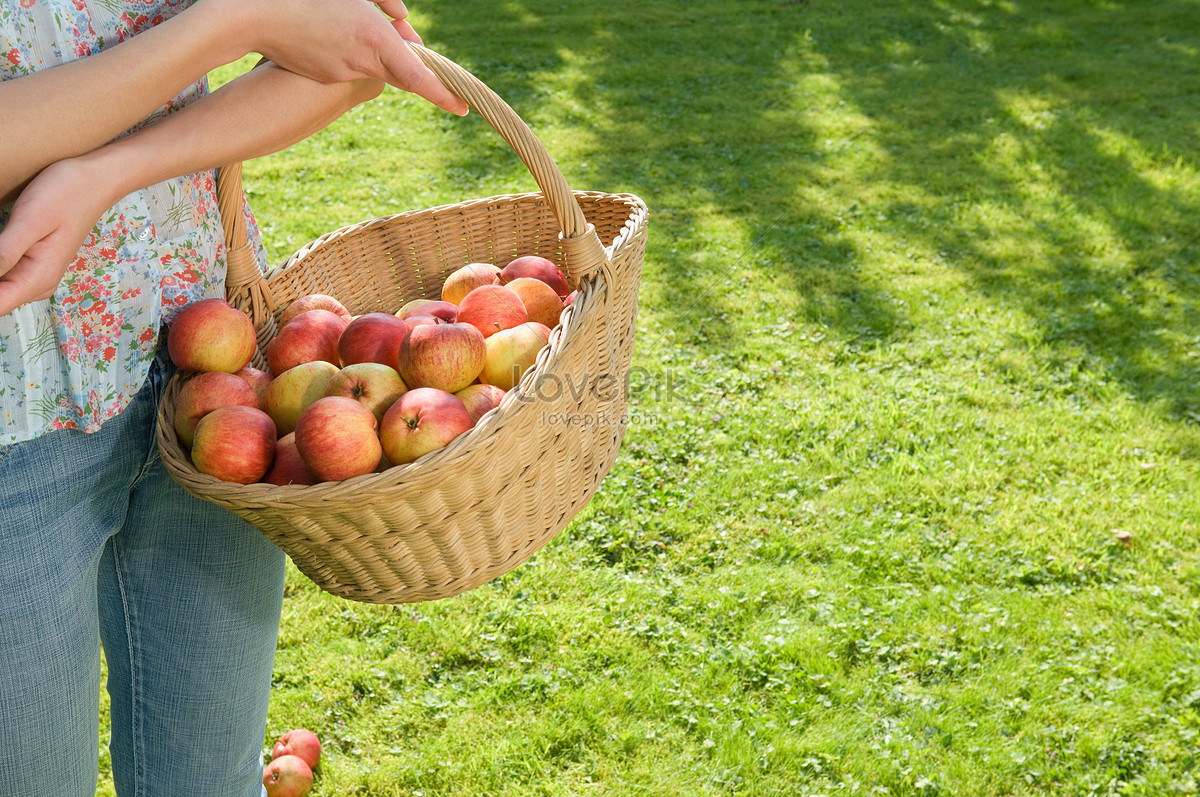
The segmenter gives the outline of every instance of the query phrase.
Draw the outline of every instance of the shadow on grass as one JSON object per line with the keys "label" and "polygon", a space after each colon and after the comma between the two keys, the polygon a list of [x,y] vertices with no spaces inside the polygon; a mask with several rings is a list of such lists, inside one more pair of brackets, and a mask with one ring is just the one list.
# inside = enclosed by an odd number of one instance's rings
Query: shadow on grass
{"label": "shadow on grass", "polygon": [[[661,291],[655,309],[686,337],[702,329],[713,347],[735,332],[723,297],[741,264],[776,276],[799,318],[827,325],[851,341],[883,344],[909,333],[909,323],[889,300],[898,278],[858,267],[868,259],[856,214],[869,209],[893,240],[966,276],[989,300],[1017,309],[1037,327],[1040,340],[1067,359],[1082,356],[1144,402],[1161,403],[1172,416],[1196,419],[1200,320],[1196,258],[1200,222],[1193,170],[1198,161],[1193,87],[1200,84],[1200,32],[1193,24],[1196,3],[1106,4],[1069,0],[1037,5],[960,0],[871,3],[652,0],[579,7],[538,0],[515,0],[499,14],[474,5],[431,3],[422,7],[450,56],[483,77],[535,127],[556,124],[537,109],[547,90],[535,77],[565,69],[582,74],[553,108],[583,107],[578,119],[566,119],[604,143],[588,154],[587,170],[561,164],[576,187],[638,193],[651,205],[653,223],[647,276]],[[478,127],[464,136],[459,164],[465,172],[495,170],[494,149],[466,139],[491,133]],[[703,237],[713,229],[733,228],[719,243]],[[837,121],[847,105],[860,123]],[[487,26],[474,21],[475,13],[490,13]]]}

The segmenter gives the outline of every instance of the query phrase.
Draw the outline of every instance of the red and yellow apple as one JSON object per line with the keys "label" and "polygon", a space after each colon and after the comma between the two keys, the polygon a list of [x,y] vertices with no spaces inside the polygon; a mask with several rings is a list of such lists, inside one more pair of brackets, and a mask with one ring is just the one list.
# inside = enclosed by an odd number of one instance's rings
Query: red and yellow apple
{"label": "red and yellow apple", "polygon": [[191,460],[199,471],[225,481],[248,484],[260,481],[270,468],[274,457],[277,437],[275,423],[265,412],[255,407],[234,405],[217,408],[202,417],[196,427],[191,452]]}
{"label": "red and yellow apple", "polygon": [[484,337],[478,329],[468,324],[456,322],[452,323],[423,324],[413,327],[401,345],[398,355],[398,371],[408,388],[431,387],[452,393],[472,383],[483,368],[486,350]]}
{"label": "red and yellow apple", "polygon": [[349,323],[341,333],[337,345],[341,365],[345,366],[357,363],[372,362],[379,363],[395,368],[399,347],[410,329],[406,322],[391,313],[371,312],[360,316]]}
{"label": "red and yellow apple", "polygon": [[326,386],[325,396],[344,396],[358,401],[371,410],[379,421],[384,413],[408,388],[395,368],[376,362],[360,362],[345,366],[332,376]]}
{"label": "red and yellow apple", "polygon": [[379,432],[383,450],[389,461],[397,465],[412,462],[424,455],[445,446],[460,434],[470,429],[473,424],[469,413],[461,399],[451,393],[434,388],[421,387],[408,390],[385,414]]}
{"label": "red and yellow apple", "polygon": [[480,286],[474,289],[463,298],[458,307],[458,321],[476,327],[486,338],[502,329],[514,327],[529,320],[527,309],[517,292],[503,285],[496,284]]}
{"label": "red and yellow apple", "polygon": [[285,755],[273,759],[264,767],[262,781],[268,797],[305,797],[312,788],[314,778],[311,768],[303,759],[295,755]]}
{"label": "red and yellow apple", "polygon": [[181,444],[189,449],[192,445],[196,426],[203,416],[219,407],[237,405],[260,408],[258,397],[253,388],[247,381],[233,374],[221,371],[200,372],[184,383],[179,391],[173,425]]}
{"label": "red and yellow apple", "polygon": [[266,389],[274,377],[267,372],[250,365],[246,365],[234,374],[246,381],[254,390],[259,399],[261,408],[262,399]]}
{"label": "red and yellow apple", "polygon": [[477,423],[482,416],[499,405],[507,391],[494,385],[478,383],[470,385],[454,394],[463,402],[472,420],[473,425]]}
{"label": "red and yellow apple", "polygon": [[458,305],[442,300],[426,300],[412,303],[401,317],[406,319],[413,316],[433,316],[447,322],[457,321]]}
{"label": "red and yellow apple", "polygon": [[329,382],[340,369],[332,363],[322,360],[315,360],[294,366],[273,379],[264,394],[262,407],[276,423],[279,437],[294,431],[296,422],[303,410],[320,398],[325,396]]}
{"label": "red and yellow apple", "polygon": [[180,369],[192,371],[221,371],[233,373],[249,363],[256,349],[256,333],[249,316],[219,297],[199,301],[184,307],[170,323],[167,342],[168,353],[173,363]]}
{"label": "red and yellow apple", "polygon": [[501,269],[492,263],[474,262],[463,266],[451,273],[444,282],[441,291],[441,299],[456,305],[472,290],[483,285],[499,283]]}
{"label": "red and yellow apple", "polygon": [[531,277],[547,283],[555,290],[557,295],[561,297],[568,295],[571,289],[565,274],[549,259],[533,255],[526,255],[514,259],[502,268],[500,280],[502,284],[507,284],[520,277]]}
{"label": "red and yellow apple", "polygon": [[314,309],[300,313],[278,331],[275,337],[267,344],[266,351],[269,369],[276,378],[289,368],[304,362],[323,360],[340,367],[341,363],[338,348],[338,340],[350,321],[326,309]]}
{"label": "red and yellow apple", "polygon": [[319,483],[320,479],[299,453],[295,443],[295,433],[291,432],[278,439],[273,464],[261,481],[280,486],[293,484],[298,485],[311,485]]}
{"label": "red and yellow apple", "polygon": [[298,728],[285,733],[277,739],[272,748],[271,757],[273,759],[286,755],[296,755],[302,758],[313,770],[317,768],[321,754],[321,743],[316,733],[304,728]]}
{"label": "red and yellow apple", "polygon": [[548,283],[531,277],[519,277],[507,283],[507,287],[517,293],[526,308],[529,321],[541,323],[551,329],[558,325],[560,315],[564,307],[564,301]]}
{"label": "red and yellow apple", "polygon": [[323,309],[334,313],[343,318],[348,322],[352,319],[352,315],[346,307],[337,299],[325,294],[315,293],[302,296],[292,301],[279,317],[278,326],[283,327],[298,315],[313,309]]}
{"label": "red and yellow apple", "polygon": [[376,471],[382,452],[381,443],[377,432],[378,422],[371,410],[356,400],[343,396],[326,396],[314,402],[302,412],[296,423],[295,439],[298,452],[322,481],[338,481]]}
{"label": "red and yellow apple", "polygon": [[544,325],[536,322],[528,322],[519,326],[499,331],[485,340],[486,348],[485,363],[480,375],[480,382],[490,384],[507,391],[516,385],[526,370],[532,367],[540,350],[549,342],[550,329]]}

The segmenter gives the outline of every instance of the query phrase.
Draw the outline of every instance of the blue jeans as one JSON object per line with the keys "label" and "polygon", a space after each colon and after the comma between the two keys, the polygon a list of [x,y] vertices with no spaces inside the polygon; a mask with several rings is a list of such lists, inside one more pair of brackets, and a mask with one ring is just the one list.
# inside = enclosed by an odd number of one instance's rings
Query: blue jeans
{"label": "blue jeans", "polygon": [[262,750],[282,598],[285,561],[282,551],[235,515],[187,494],[172,481],[159,460],[154,433],[158,401],[172,368],[162,346],[146,384],[126,411],[91,435],[62,430],[0,449],[0,797],[94,797],[97,777],[101,643],[108,669],[111,729],[109,746],[116,789],[121,796],[261,797]]}

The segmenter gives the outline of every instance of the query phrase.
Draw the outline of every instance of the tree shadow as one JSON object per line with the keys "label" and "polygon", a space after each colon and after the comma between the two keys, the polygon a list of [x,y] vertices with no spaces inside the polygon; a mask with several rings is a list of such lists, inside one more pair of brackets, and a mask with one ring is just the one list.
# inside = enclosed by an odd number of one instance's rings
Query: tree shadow
{"label": "tree shadow", "polygon": [[[652,207],[652,233],[647,276],[662,293],[656,302],[670,325],[719,341],[733,333],[722,297],[741,264],[770,270],[787,287],[796,317],[830,326],[852,341],[886,343],[906,335],[912,326],[890,298],[896,279],[861,266],[872,257],[852,231],[867,210],[890,239],[968,279],[987,300],[1018,310],[1039,329],[1039,343],[1101,370],[1145,403],[1161,403],[1172,417],[1197,418],[1200,312],[1195,258],[1200,222],[1192,174],[1198,159],[1194,88],[1200,75],[1200,30],[1191,24],[1196,6],[1179,0],[1146,4],[1054,2],[1033,6],[988,0],[875,3],[653,0],[578,7],[538,0],[515,0],[483,26],[462,6],[433,2],[420,8],[449,56],[482,77],[537,129],[565,121],[586,128],[598,143],[581,164],[559,163],[575,187],[638,193]],[[584,64],[557,110],[585,107],[578,119],[553,120],[537,76]],[[458,127],[464,172],[495,170],[494,151],[471,142],[488,131]],[[831,95],[857,112],[860,125],[831,130],[819,106],[801,113],[799,103]],[[739,228],[719,253],[699,232],[697,220],[720,217]],[[803,81],[820,81],[823,90],[806,93]],[[853,184],[838,184],[850,162]],[[845,202],[830,212],[830,196]]]}

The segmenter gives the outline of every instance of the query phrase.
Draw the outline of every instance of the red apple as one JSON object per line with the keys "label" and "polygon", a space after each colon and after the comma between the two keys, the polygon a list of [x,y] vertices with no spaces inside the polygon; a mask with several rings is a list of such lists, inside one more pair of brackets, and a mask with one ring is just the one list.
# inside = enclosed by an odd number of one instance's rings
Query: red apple
{"label": "red apple", "polygon": [[450,274],[443,284],[441,291],[442,300],[458,305],[464,296],[474,288],[489,284],[495,284],[499,282],[501,269],[493,264],[480,262],[474,262],[463,266]]}
{"label": "red apple", "polygon": [[578,292],[577,290],[572,290],[563,300],[563,304],[564,308],[572,305],[573,304]]}
{"label": "red apple", "polygon": [[494,385],[504,390],[509,390],[517,384],[524,372],[534,364],[538,353],[549,341],[550,329],[541,323],[530,322],[513,328],[500,331],[487,339],[485,364],[480,376],[481,382]]}
{"label": "red apple", "polygon": [[196,427],[191,454],[192,462],[199,471],[225,481],[248,484],[260,481],[272,464],[276,446],[276,430],[274,421],[263,411],[254,407],[235,405],[216,408],[202,417]]}
{"label": "red apple", "polygon": [[485,338],[502,329],[514,327],[529,320],[527,310],[519,295],[508,287],[498,284],[482,286],[474,289],[464,297],[458,307],[458,321],[476,326]]}
{"label": "red apple", "polygon": [[312,787],[314,778],[311,768],[301,757],[293,755],[286,755],[273,759],[264,767],[262,781],[268,797],[303,797],[308,794]]}
{"label": "red apple", "polygon": [[462,400],[472,420],[474,426],[484,414],[498,406],[505,395],[506,391],[494,385],[478,383],[470,385],[454,394]]}
{"label": "red apple", "polygon": [[450,302],[439,300],[429,300],[412,304],[401,317],[406,319],[412,316],[434,316],[447,322],[453,322],[457,320],[458,306]]}
{"label": "red apple", "polygon": [[181,310],[170,324],[167,343],[170,359],[180,369],[194,371],[221,371],[234,373],[250,362],[256,349],[256,333],[249,316],[231,305],[224,299],[212,298],[193,303]]}
{"label": "red apple", "polygon": [[398,355],[398,371],[408,388],[431,387],[452,393],[472,383],[482,370],[486,351],[484,338],[477,328],[468,324],[456,322],[418,325],[411,330],[401,345]]}
{"label": "red apple", "polygon": [[237,405],[259,408],[258,396],[248,382],[233,374],[220,371],[198,373],[182,385],[179,391],[173,425],[181,444],[189,449],[192,445],[195,429],[200,419],[209,412],[219,407]]}
{"label": "red apple", "polygon": [[322,359],[294,366],[273,379],[265,392],[262,407],[276,423],[278,435],[282,436],[294,431],[296,422],[303,410],[318,399],[326,395],[328,384],[340,368]]}
{"label": "red apple", "polygon": [[394,314],[398,317],[402,319],[409,315],[411,310],[420,305],[434,300],[426,298],[417,298],[408,301],[399,308]]}
{"label": "red apple", "polygon": [[312,769],[316,769],[320,759],[321,751],[321,744],[317,734],[307,729],[300,728],[289,731],[283,734],[274,744],[271,755],[272,759],[287,755],[296,755],[302,758]]}
{"label": "red apple", "polygon": [[273,375],[278,376],[290,368],[304,362],[323,360],[340,367],[341,363],[338,348],[338,340],[350,321],[326,309],[312,309],[299,314],[279,330],[275,337],[267,344],[266,351],[269,369]]}
{"label": "red apple", "polygon": [[402,464],[414,461],[425,454],[443,447],[473,425],[470,415],[461,399],[451,393],[434,388],[422,387],[409,390],[385,413],[380,429],[380,437],[386,457],[394,464]]}
{"label": "red apple", "polygon": [[325,294],[315,293],[302,296],[291,302],[279,317],[278,326],[284,326],[301,313],[315,309],[323,309],[334,313],[343,318],[348,322],[352,319],[352,315],[349,311],[338,299]]}
{"label": "red apple", "polygon": [[377,430],[378,422],[372,411],[356,400],[342,396],[327,396],[317,400],[302,412],[296,423],[296,445],[300,454],[322,481],[338,481],[374,471],[379,463],[382,450]]}
{"label": "red apple", "polygon": [[385,411],[408,389],[395,368],[376,362],[361,362],[348,365],[332,376],[326,387],[325,395],[330,396],[341,395],[358,401],[372,411],[377,420],[381,420]]}
{"label": "red apple", "polygon": [[538,256],[529,255],[515,258],[501,269],[501,284],[507,284],[513,280],[522,277],[529,277],[538,279],[550,285],[559,297],[564,297],[572,290],[565,275],[551,260]]}
{"label": "red apple", "polygon": [[563,300],[548,283],[530,277],[518,277],[506,285],[520,297],[527,310],[529,321],[541,323],[549,328],[553,328],[558,325],[560,315],[565,306]]}
{"label": "red apple", "polygon": [[303,485],[313,485],[322,481],[300,455],[295,443],[295,433],[291,432],[277,440],[274,460],[269,472],[262,478],[263,482],[281,486],[290,484]]}
{"label": "red apple", "polygon": [[444,319],[430,315],[410,315],[403,318],[404,323],[407,325],[410,332],[414,327],[422,325],[435,325],[447,323]]}
{"label": "red apple", "polygon": [[358,317],[347,325],[340,335],[337,346],[341,365],[346,366],[356,363],[371,362],[379,363],[395,368],[397,361],[397,354],[401,343],[408,333],[409,328],[406,322],[389,313],[373,312]]}
{"label": "red apple", "polygon": [[263,396],[267,388],[273,379],[273,376],[267,372],[252,366],[246,365],[234,374],[246,381],[255,391],[261,406]]}

